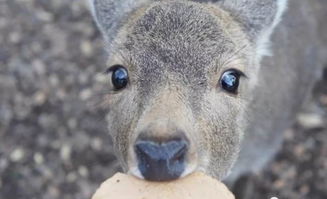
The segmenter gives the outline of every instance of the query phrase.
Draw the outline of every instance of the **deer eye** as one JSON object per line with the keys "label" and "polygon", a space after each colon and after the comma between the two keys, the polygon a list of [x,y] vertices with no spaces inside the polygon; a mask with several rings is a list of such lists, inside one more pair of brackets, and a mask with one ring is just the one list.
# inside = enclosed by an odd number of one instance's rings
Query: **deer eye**
{"label": "deer eye", "polygon": [[124,66],[120,65],[115,65],[111,67],[107,70],[108,75],[109,74],[111,74],[111,78],[112,86],[113,84],[115,90],[120,90],[126,87],[128,83],[128,74],[127,70]]}
{"label": "deer eye", "polygon": [[239,85],[239,80],[242,75],[243,77],[243,73],[240,71],[235,69],[231,69],[226,71],[222,74],[220,81],[220,84],[223,89],[228,92],[233,94],[237,94],[238,89]]}

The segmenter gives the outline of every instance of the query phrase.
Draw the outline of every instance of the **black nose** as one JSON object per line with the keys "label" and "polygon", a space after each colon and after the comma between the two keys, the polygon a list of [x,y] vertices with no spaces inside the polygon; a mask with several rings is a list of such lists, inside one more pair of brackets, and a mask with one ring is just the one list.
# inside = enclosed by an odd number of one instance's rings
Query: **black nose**
{"label": "black nose", "polygon": [[174,139],[167,141],[161,142],[150,140],[139,140],[136,142],[135,149],[138,161],[138,167],[143,176],[146,180],[155,181],[166,181],[173,180],[179,178],[185,169],[185,165],[186,153],[188,149],[188,142],[184,139]]}

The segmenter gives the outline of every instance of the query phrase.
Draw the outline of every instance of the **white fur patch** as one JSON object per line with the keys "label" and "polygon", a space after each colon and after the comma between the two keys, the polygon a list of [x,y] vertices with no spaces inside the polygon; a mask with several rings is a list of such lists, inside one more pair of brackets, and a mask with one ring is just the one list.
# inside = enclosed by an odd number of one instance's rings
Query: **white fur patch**
{"label": "white fur patch", "polygon": [[85,0],[87,5],[88,5],[89,8],[93,16],[95,16],[95,9],[94,4],[94,0]]}
{"label": "white fur patch", "polygon": [[128,170],[127,174],[132,175],[140,179],[144,179],[144,178],[139,169],[137,168],[139,167],[134,167],[130,168],[130,170]]}
{"label": "white fur patch", "polygon": [[271,35],[276,27],[280,22],[282,18],[283,14],[287,8],[287,6],[288,0],[278,0],[277,5],[277,12],[274,20],[272,25],[260,35],[257,41],[256,56],[256,60],[259,64],[263,56],[272,56],[272,54],[270,51],[270,39]]}
{"label": "white fur patch", "polygon": [[192,173],[196,170],[196,166],[198,165],[192,164],[187,164],[187,166],[183,173],[182,173],[180,177],[181,177],[181,178],[186,176]]}

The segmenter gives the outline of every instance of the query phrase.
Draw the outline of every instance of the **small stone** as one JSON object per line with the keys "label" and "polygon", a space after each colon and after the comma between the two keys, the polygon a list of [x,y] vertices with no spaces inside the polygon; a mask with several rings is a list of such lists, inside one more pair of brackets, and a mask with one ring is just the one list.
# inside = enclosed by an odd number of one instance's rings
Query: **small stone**
{"label": "small stone", "polygon": [[319,100],[321,104],[327,106],[327,95],[323,95],[319,97]]}
{"label": "small stone", "polygon": [[35,163],[40,165],[41,164],[44,162],[44,158],[42,154],[37,152],[37,153],[34,154],[33,158]]}
{"label": "small stone", "polygon": [[277,180],[273,183],[273,187],[277,189],[280,189],[284,187],[285,185],[285,181],[281,180]]}
{"label": "small stone", "polygon": [[300,190],[301,194],[307,194],[310,190],[310,189],[308,185],[305,185],[301,186]]}
{"label": "small stone", "polygon": [[23,159],[25,155],[25,153],[23,149],[21,148],[17,148],[11,153],[10,157],[11,161],[16,162],[17,162]]}
{"label": "small stone", "polygon": [[299,114],[297,118],[299,122],[303,127],[308,128],[313,128],[322,127],[324,125],[324,121],[323,117],[317,114],[303,113],[301,114]]}
{"label": "small stone", "polygon": [[95,139],[92,139],[91,143],[91,147],[95,150],[101,150],[102,146],[103,143],[101,139],[97,138],[93,138]]}
{"label": "small stone", "polygon": [[88,169],[84,166],[80,166],[79,165],[78,172],[82,177],[86,177],[90,174],[89,173]]}
{"label": "small stone", "polygon": [[67,97],[67,94],[65,90],[63,89],[59,89],[58,91],[57,89],[56,96],[57,98],[63,100]]}
{"label": "small stone", "polygon": [[49,194],[54,198],[58,198],[60,194],[60,192],[58,188],[53,186],[50,186],[48,189]]}
{"label": "small stone", "polygon": [[288,168],[284,173],[285,177],[289,179],[293,179],[296,175],[296,170],[295,166],[292,166]]}
{"label": "small stone", "polygon": [[47,167],[43,165],[41,165],[41,172],[43,175],[45,179],[53,179],[55,174],[53,170],[52,169]]}
{"label": "small stone", "polygon": [[36,73],[36,74],[40,75],[40,76],[45,74],[46,70],[45,68],[46,68],[44,63],[39,59],[35,59],[34,61],[33,59],[32,66],[33,68]]}
{"label": "small stone", "polygon": [[36,12],[36,16],[39,20],[47,22],[53,21],[54,16],[53,15],[52,13],[47,12],[43,10],[39,10],[37,11]]}
{"label": "small stone", "polygon": [[8,20],[4,18],[0,18],[0,28],[5,28],[3,27],[7,26],[8,22]]}
{"label": "small stone", "polygon": [[52,140],[51,146],[52,148],[58,150],[61,146],[61,142],[58,140],[54,140],[53,142]]}
{"label": "small stone", "polygon": [[95,82],[100,83],[107,83],[108,81],[108,76],[102,73],[99,73],[95,75],[94,78]]}
{"label": "small stone", "polygon": [[68,127],[73,130],[76,128],[77,124],[77,122],[75,118],[70,118],[68,121]]}
{"label": "small stone", "polygon": [[50,75],[49,80],[50,84],[54,87],[57,87],[59,83],[59,81],[58,76],[53,74],[54,75]]}
{"label": "small stone", "polygon": [[71,183],[76,181],[77,177],[76,173],[74,172],[70,172],[67,176],[67,178],[66,178],[68,182],[70,182]]}
{"label": "small stone", "polygon": [[7,159],[0,159],[0,170],[4,170],[8,167],[9,163]]}
{"label": "small stone", "polygon": [[12,43],[16,44],[20,42],[22,38],[22,35],[18,32],[11,32],[11,34],[9,34],[9,41]]}
{"label": "small stone", "polygon": [[13,113],[10,106],[7,106],[3,105],[2,108],[0,105],[0,124],[4,125],[8,124],[8,126],[10,121],[13,117]]}
{"label": "small stone", "polygon": [[294,130],[292,129],[287,129],[284,134],[285,141],[286,140],[293,140],[294,138]]}
{"label": "small stone", "polygon": [[67,161],[70,160],[71,154],[71,147],[70,145],[66,145],[66,144],[62,146],[60,150],[60,156],[63,161]]}
{"label": "small stone", "polygon": [[88,82],[89,78],[87,74],[86,73],[82,73],[78,76],[78,80],[80,84],[86,84]]}
{"label": "small stone", "polygon": [[45,102],[47,98],[45,93],[41,91],[39,91],[35,93],[33,99],[34,97],[34,103],[37,105],[43,105]]}
{"label": "small stone", "polygon": [[41,114],[38,118],[38,124],[44,128],[48,128],[48,127],[53,125],[55,121],[56,120],[55,115],[50,115],[48,114],[45,113]]}
{"label": "small stone", "polygon": [[90,57],[92,54],[93,50],[92,48],[92,44],[89,42],[91,41],[83,40],[80,45],[80,48],[82,52],[85,56]]}
{"label": "small stone", "polygon": [[81,91],[80,94],[80,98],[84,101],[88,99],[92,96],[92,91],[89,89],[85,89]]}
{"label": "small stone", "polygon": [[303,145],[298,145],[294,148],[294,152],[297,157],[302,157],[303,156],[305,152],[305,147],[304,149]]}
{"label": "small stone", "polygon": [[38,42],[33,42],[31,45],[30,49],[35,53],[41,53],[41,52],[43,49],[42,45]]}

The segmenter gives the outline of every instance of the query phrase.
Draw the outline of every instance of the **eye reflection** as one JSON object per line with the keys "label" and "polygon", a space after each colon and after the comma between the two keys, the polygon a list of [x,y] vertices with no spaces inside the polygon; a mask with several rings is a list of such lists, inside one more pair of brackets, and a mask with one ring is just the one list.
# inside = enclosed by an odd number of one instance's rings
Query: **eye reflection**
{"label": "eye reflection", "polygon": [[128,83],[128,73],[125,67],[124,67],[120,65],[115,65],[111,67],[110,67],[108,71],[109,72],[111,72],[111,80],[113,85],[116,90],[120,90],[126,87]]}
{"label": "eye reflection", "polygon": [[234,69],[230,69],[230,70],[225,71],[222,76],[220,82],[222,88],[226,91],[230,93],[236,94],[239,86],[239,81],[240,77],[242,74],[241,72]]}

